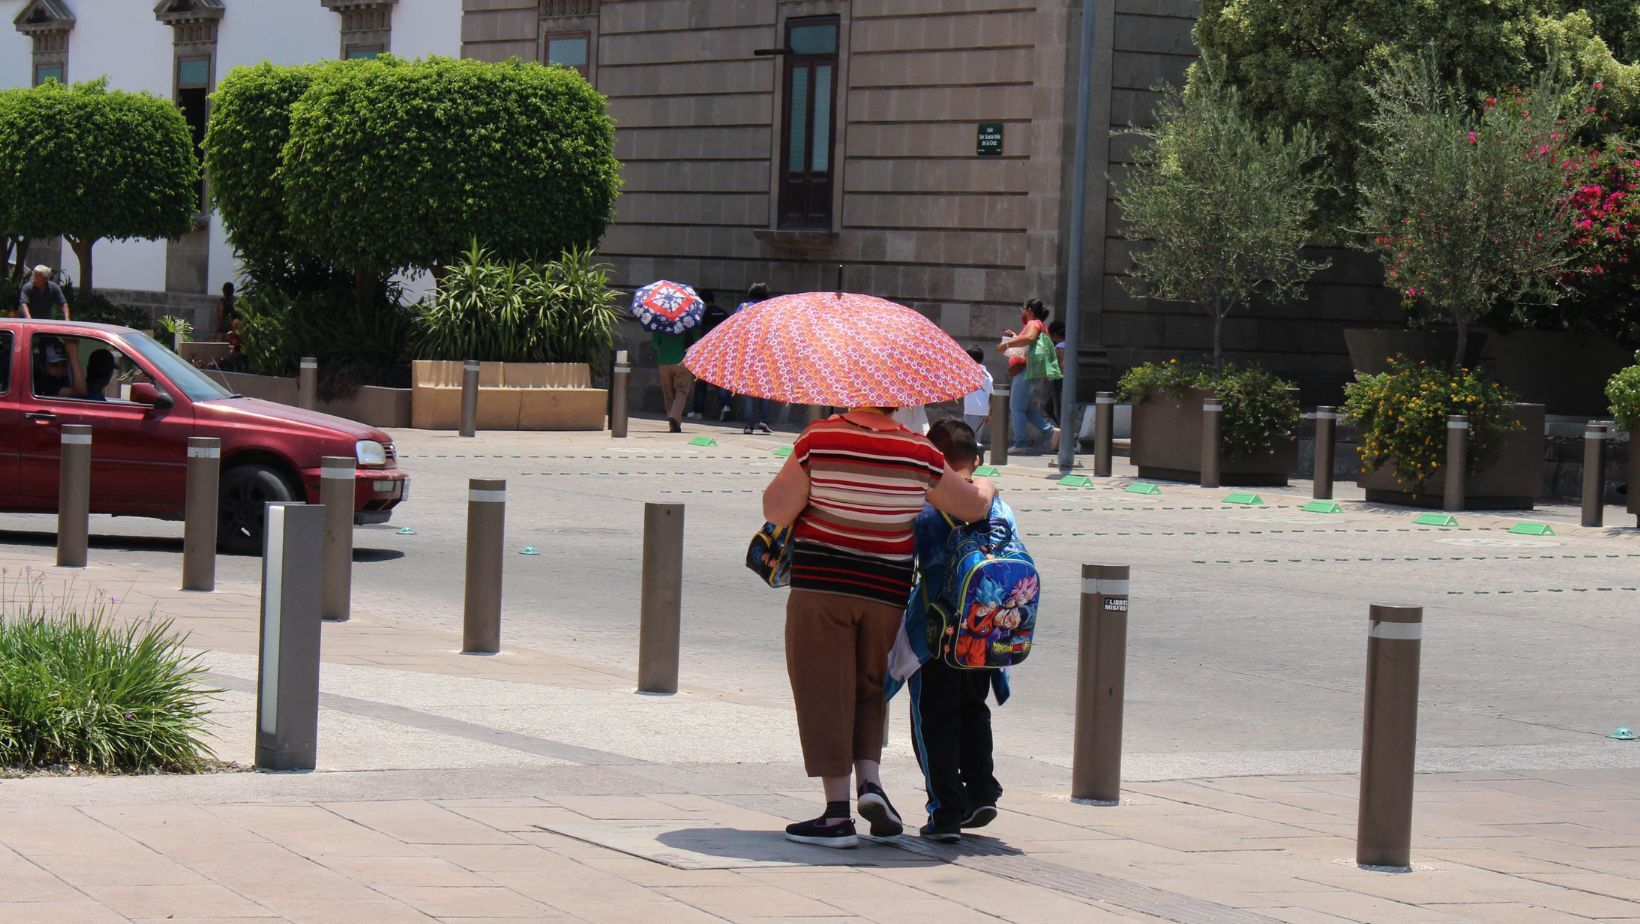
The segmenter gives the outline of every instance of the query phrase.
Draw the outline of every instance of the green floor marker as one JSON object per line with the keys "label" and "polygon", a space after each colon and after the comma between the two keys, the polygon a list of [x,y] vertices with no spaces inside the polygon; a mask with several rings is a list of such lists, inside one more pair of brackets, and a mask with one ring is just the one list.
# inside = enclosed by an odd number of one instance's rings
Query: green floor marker
{"label": "green floor marker", "polygon": [[985,465],[977,468],[974,474],[979,477],[987,477],[989,478],[1000,477],[1001,473],[995,466]]}
{"label": "green floor marker", "polygon": [[703,436],[694,438],[689,441],[689,445],[705,447],[714,447],[718,445],[717,441],[710,437]]}
{"label": "green floor marker", "polygon": [[1551,526],[1545,523],[1523,522],[1511,527],[1508,532],[1513,534],[1537,536],[1551,536],[1555,534]]}
{"label": "green floor marker", "polygon": [[1233,493],[1223,499],[1222,503],[1229,504],[1256,506],[1263,506],[1264,503],[1259,495],[1251,493]]}
{"label": "green floor marker", "polygon": [[520,555],[531,556],[537,556],[541,554],[534,546],[525,546],[520,551]]}
{"label": "green floor marker", "polygon": [[1611,739],[1628,741],[1640,739],[1636,734],[1627,727],[1620,727],[1606,737]]}
{"label": "green floor marker", "polygon": [[413,527],[403,527],[397,530],[397,534],[402,535],[416,535],[416,531]]}
{"label": "green floor marker", "polygon": [[1093,483],[1089,477],[1084,475],[1066,475],[1059,479],[1058,484],[1064,487],[1092,487]]}
{"label": "green floor marker", "polygon": [[1338,514],[1342,513],[1342,507],[1337,503],[1332,501],[1320,500],[1316,500],[1303,505],[1301,510],[1305,512],[1328,514]]}
{"label": "green floor marker", "polygon": [[1138,482],[1127,485],[1124,489],[1125,493],[1130,493],[1148,495],[1158,495],[1162,494],[1161,488],[1156,484],[1145,482]]}
{"label": "green floor marker", "polygon": [[1458,521],[1449,514],[1441,513],[1427,513],[1418,516],[1414,521],[1416,525],[1446,527],[1458,527]]}
{"label": "green floor marker", "polygon": [[778,448],[774,451],[773,455],[777,457],[790,457],[793,451],[793,447],[787,446]]}

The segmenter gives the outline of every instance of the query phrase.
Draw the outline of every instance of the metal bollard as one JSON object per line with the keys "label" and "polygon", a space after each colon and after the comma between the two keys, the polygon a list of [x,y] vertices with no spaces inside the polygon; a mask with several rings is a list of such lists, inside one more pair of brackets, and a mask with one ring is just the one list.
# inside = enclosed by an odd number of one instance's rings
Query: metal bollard
{"label": "metal bollard", "polygon": [[301,357],[299,363],[298,386],[298,406],[307,409],[314,409],[316,405],[316,384],[318,363],[315,357]]}
{"label": "metal bollard", "polygon": [[1202,436],[1200,470],[1200,486],[1204,488],[1216,488],[1220,486],[1221,450],[1221,425],[1223,405],[1217,395],[1209,394],[1204,396],[1202,408]]}
{"label": "metal bollard", "polygon": [[993,389],[990,410],[990,428],[989,463],[994,466],[1006,465],[1009,459],[1010,429],[1010,396],[1011,390],[1009,386],[998,386]]}
{"label": "metal bollard", "polygon": [[218,519],[218,505],[220,462],[220,439],[209,437],[189,437],[187,449],[187,460],[182,590],[214,592]]}
{"label": "metal bollard", "polygon": [[1314,476],[1313,487],[1313,499],[1331,500],[1333,496],[1333,474],[1335,453],[1337,410],[1332,406],[1318,406],[1315,417]]}
{"label": "metal bollard", "polygon": [[463,653],[495,654],[499,652],[505,524],[506,481],[500,480],[470,479],[466,557]]}
{"label": "metal bollard", "polygon": [[1443,504],[1443,510],[1453,512],[1464,511],[1467,479],[1467,449],[1469,424],[1466,415],[1448,415]]}
{"label": "metal bollard", "polygon": [[1120,800],[1122,731],[1125,690],[1125,665],[1128,613],[1129,566],[1083,565],[1071,798],[1115,805]]}
{"label": "metal bollard", "polygon": [[1115,397],[1112,392],[1102,391],[1096,394],[1094,422],[1094,477],[1109,477],[1112,473],[1112,457]]}
{"label": "metal bollard", "polygon": [[616,352],[611,381],[611,398],[610,429],[612,438],[626,438],[628,433],[628,392],[631,367],[628,360],[628,351],[621,350]]}
{"label": "metal bollard", "polygon": [[473,361],[464,362],[459,428],[459,436],[469,438],[476,436],[476,419],[478,402],[480,363]]}
{"label": "metal bollard", "polygon": [[255,767],[262,770],[311,770],[316,768],[316,756],[321,630],[319,583],[311,578],[322,566],[323,511],[318,507],[304,504],[269,504],[266,509],[262,577]]}
{"label": "metal bollard", "polygon": [[684,504],[645,503],[638,693],[675,694],[678,688],[681,609],[682,560],[684,537]]}
{"label": "metal bollard", "polygon": [[347,621],[350,617],[351,577],[356,499],[355,462],[354,457],[326,456],[321,459],[321,503],[324,507],[323,567],[321,617],[326,620]]}
{"label": "metal bollard", "polygon": [[1422,607],[1373,604],[1370,608],[1364,723],[1356,857],[1358,865],[1409,868],[1413,798],[1422,620]]}
{"label": "metal bollard", "polygon": [[[1586,527],[1603,527],[1604,501],[1604,486],[1606,474],[1606,455],[1604,447],[1609,437],[1609,426],[1603,422],[1590,421],[1586,428],[1582,491],[1582,513],[1581,526]],[[1629,490],[1640,490],[1640,486],[1631,486]]]}
{"label": "metal bollard", "polygon": [[92,429],[90,425],[66,424],[61,427],[58,521],[57,566],[62,567],[86,567],[89,533],[89,512],[92,447]]}

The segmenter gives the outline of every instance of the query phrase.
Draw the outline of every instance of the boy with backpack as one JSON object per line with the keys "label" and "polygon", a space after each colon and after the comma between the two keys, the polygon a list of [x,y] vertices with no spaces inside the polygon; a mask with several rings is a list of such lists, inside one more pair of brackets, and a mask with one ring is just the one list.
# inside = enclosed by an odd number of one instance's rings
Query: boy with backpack
{"label": "boy with backpack", "polygon": [[[926,504],[915,523],[917,580],[891,660],[890,674],[899,681],[910,675],[912,739],[927,786],[929,821],[918,831],[922,837],[941,843],[959,843],[962,830],[983,827],[995,819],[1002,788],[994,776],[988,693],[1001,705],[1010,696],[1007,668],[1024,659],[1030,648],[1039,596],[1039,579],[1033,562],[1020,541],[1012,511],[998,496],[985,520],[962,525]],[[978,465],[979,451],[973,429],[960,419],[945,418],[932,425],[928,436],[955,472],[970,477]]]}

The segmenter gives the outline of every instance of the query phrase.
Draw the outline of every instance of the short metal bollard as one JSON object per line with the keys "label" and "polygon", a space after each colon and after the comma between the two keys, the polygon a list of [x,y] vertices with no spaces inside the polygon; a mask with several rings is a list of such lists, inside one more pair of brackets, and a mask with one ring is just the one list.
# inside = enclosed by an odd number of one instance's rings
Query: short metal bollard
{"label": "short metal bollard", "polygon": [[190,436],[187,447],[187,459],[182,590],[214,592],[216,557],[220,463],[220,438]]}
{"label": "short metal bollard", "polygon": [[463,368],[463,375],[459,427],[459,437],[470,438],[476,436],[476,421],[478,404],[480,364],[474,361],[465,361]]}
{"label": "short metal bollard", "polygon": [[320,586],[311,576],[322,568],[323,511],[317,506],[287,503],[266,506],[262,577],[255,766],[262,771],[315,770],[316,756],[321,631]]}
{"label": "short metal bollard", "polygon": [[617,351],[612,373],[611,394],[610,430],[612,438],[626,438],[628,434],[628,393],[631,368],[628,359],[628,350]]}
{"label": "short metal bollard", "polygon": [[321,458],[321,503],[324,507],[323,568],[321,617],[326,620],[347,621],[350,617],[351,577],[356,499],[355,458],[340,456],[326,456]]}
{"label": "short metal bollard", "polygon": [[665,503],[645,503],[638,692],[673,695],[678,690],[679,654],[681,635],[681,591],[685,509],[683,504]]}
{"label": "short metal bollard", "polygon": [[1416,745],[1418,695],[1422,626],[1422,607],[1373,604],[1370,613],[1356,862],[1363,866],[1409,868]]}
{"label": "short metal bollard", "polygon": [[315,409],[317,401],[317,373],[318,363],[315,357],[301,357],[299,361],[298,388],[298,406],[305,409]]}
{"label": "short metal bollard", "polygon": [[1332,406],[1319,406],[1316,411],[1315,424],[1313,499],[1331,500],[1333,496],[1333,476],[1335,453],[1337,410]]}
{"label": "short metal bollard", "polygon": [[1450,512],[1464,511],[1467,485],[1467,462],[1469,423],[1466,415],[1449,415],[1447,421],[1447,435],[1444,482],[1443,510]]}
{"label": "short metal bollard", "polygon": [[1101,391],[1096,394],[1094,421],[1094,477],[1109,477],[1112,473],[1112,462],[1115,398],[1113,392]]}
{"label": "short metal bollard", "polygon": [[62,567],[86,567],[89,532],[90,483],[92,452],[92,426],[80,424],[66,424],[61,427],[58,520],[57,566]]}
{"label": "short metal bollard", "polygon": [[463,646],[463,653],[494,654],[499,652],[505,523],[506,480],[470,479],[466,557]]}
{"label": "short metal bollard", "polygon": [[[1606,459],[1605,446],[1610,437],[1608,424],[1590,420],[1585,431],[1585,445],[1582,490],[1582,509],[1581,526],[1586,527],[1603,527],[1604,503],[1604,487],[1606,475]],[[1640,486],[1631,485],[1630,490],[1640,490]],[[1631,446],[1631,452],[1637,449]]]}
{"label": "short metal bollard", "polygon": [[1123,710],[1125,694],[1125,662],[1128,616],[1129,566],[1083,565],[1076,698],[1076,709],[1071,798],[1114,805],[1120,800]]}
{"label": "short metal bollard", "polygon": [[1010,394],[1011,390],[1009,386],[998,386],[993,389],[990,408],[990,436],[988,458],[989,464],[996,466],[1008,464],[1011,435],[1010,430]]}
{"label": "short metal bollard", "polygon": [[1204,488],[1215,488],[1220,487],[1222,414],[1223,408],[1221,400],[1215,395],[1209,394],[1203,398],[1200,473],[1200,485]]}

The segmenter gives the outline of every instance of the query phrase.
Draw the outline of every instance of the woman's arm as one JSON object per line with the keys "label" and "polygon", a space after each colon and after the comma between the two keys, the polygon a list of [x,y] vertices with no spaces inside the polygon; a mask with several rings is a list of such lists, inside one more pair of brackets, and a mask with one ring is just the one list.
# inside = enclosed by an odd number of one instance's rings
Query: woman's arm
{"label": "woman's arm", "polygon": [[790,526],[809,504],[809,477],[798,463],[796,457],[791,456],[766,488],[763,497],[763,511],[766,521],[781,527]]}
{"label": "woman's arm", "polygon": [[936,508],[964,522],[970,522],[984,518],[988,514],[996,493],[995,485],[983,478],[972,482],[947,466],[938,484],[928,492],[927,499]]}
{"label": "woman's arm", "polygon": [[1015,338],[1003,340],[998,346],[999,351],[1015,347],[1027,345],[1035,341],[1042,331],[1041,325],[1037,322],[1032,322]]}

